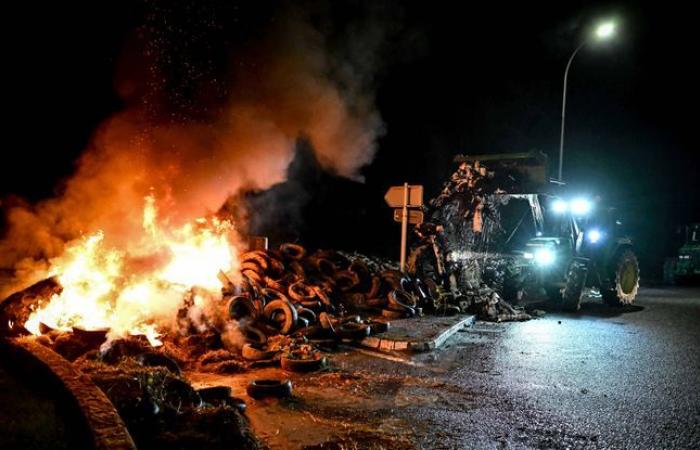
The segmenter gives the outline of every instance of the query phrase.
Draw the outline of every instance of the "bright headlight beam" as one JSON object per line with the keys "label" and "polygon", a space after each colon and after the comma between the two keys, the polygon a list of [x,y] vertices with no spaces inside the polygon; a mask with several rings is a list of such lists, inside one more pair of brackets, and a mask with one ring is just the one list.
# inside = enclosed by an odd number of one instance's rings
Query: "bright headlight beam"
{"label": "bright headlight beam", "polygon": [[558,200],[560,199],[553,201],[552,205],[552,209],[555,213],[559,214],[563,214],[564,213],[568,210],[569,206],[564,200]]}
{"label": "bright headlight beam", "polygon": [[586,231],[586,236],[589,242],[593,244],[594,244],[601,240],[602,236],[602,233],[597,229],[592,229],[587,232]]}
{"label": "bright headlight beam", "polygon": [[534,257],[536,263],[541,266],[546,266],[550,265],[554,262],[555,258],[555,254],[552,250],[547,248],[543,248],[536,251]]}
{"label": "bright headlight beam", "polygon": [[592,204],[589,200],[578,198],[580,199],[575,199],[571,201],[569,206],[571,211],[574,215],[580,216],[588,214],[592,208]]}

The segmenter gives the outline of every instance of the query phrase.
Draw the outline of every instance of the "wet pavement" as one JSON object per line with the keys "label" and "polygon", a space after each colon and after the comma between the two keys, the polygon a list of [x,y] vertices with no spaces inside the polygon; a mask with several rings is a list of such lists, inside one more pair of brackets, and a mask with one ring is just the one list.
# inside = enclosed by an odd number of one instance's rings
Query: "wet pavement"
{"label": "wet pavement", "polygon": [[[273,448],[419,448],[432,449],[493,448],[697,448],[700,441],[700,289],[668,289],[643,289],[635,307],[610,308],[595,301],[585,303],[579,314],[549,313],[543,318],[527,322],[501,324],[477,323],[472,329],[458,333],[440,351],[408,357],[404,355],[382,355],[350,349],[333,354],[331,371],[292,377],[296,390],[293,400],[249,401],[248,414],[255,428]],[[245,378],[235,377],[236,390],[242,397]],[[278,369],[268,369],[259,376],[282,376]],[[217,383],[220,379],[199,379]]]}
{"label": "wet pavement", "polygon": [[[233,375],[189,374],[197,385],[229,384],[234,388],[234,395],[244,398],[248,406],[247,415],[260,437],[273,449],[417,449],[604,448],[675,449],[698,448],[700,431],[700,288],[643,289],[634,307],[609,308],[596,301],[586,302],[579,314],[549,313],[543,318],[526,322],[497,324],[479,322],[473,327],[457,333],[438,351],[414,355],[381,353],[347,346],[329,355],[331,366],[324,371],[302,375],[285,373],[276,367],[250,373]],[[12,417],[37,414],[16,409],[33,390],[17,388],[19,381],[0,369],[0,395],[3,406],[0,448],[30,447],[17,437],[36,435],[32,430],[7,429]],[[283,400],[253,400],[245,395],[245,386],[252,377],[290,377],[294,384],[294,397]],[[40,425],[46,435],[37,441],[58,443],[68,438],[59,414],[45,406],[39,408],[50,416]]]}

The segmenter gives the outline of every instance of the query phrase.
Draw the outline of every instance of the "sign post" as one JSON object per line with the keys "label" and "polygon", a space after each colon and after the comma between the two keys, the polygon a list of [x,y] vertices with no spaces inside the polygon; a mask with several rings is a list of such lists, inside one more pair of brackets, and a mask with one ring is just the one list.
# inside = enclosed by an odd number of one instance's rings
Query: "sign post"
{"label": "sign post", "polygon": [[404,183],[404,187],[402,211],[401,234],[401,240],[400,263],[400,271],[405,273],[406,249],[407,234],[408,216],[408,210],[409,192],[408,183]]}
{"label": "sign post", "polygon": [[394,220],[401,222],[400,270],[404,273],[406,263],[407,231],[409,223],[414,224],[422,223],[423,219],[423,215],[422,211],[414,209],[422,207],[423,203],[423,186],[419,185],[410,185],[404,182],[403,186],[394,186],[389,189],[385,196],[385,201],[390,207],[395,208],[394,213]]}

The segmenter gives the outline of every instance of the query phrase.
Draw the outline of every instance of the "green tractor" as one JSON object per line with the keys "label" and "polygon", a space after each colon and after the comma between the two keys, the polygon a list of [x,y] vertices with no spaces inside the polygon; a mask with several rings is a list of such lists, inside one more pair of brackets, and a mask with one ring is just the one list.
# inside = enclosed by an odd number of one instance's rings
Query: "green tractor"
{"label": "green tractor", "polygon": [[556,196],[540,194],[529,202],[532,206],[535,225],[534,236],[525,239],[524,245],[514,249],[514,253],[521,255],[523,289],[541,288],[550,301],[569,311],[577,311],[586,292],[594,292],[600,295],[605,303],[612,306],[628,305],[633,303],[639,287],[639,267],[630,238],[621,229],[621,224],[612,208],[603,208],[584,198],[574,198],[568,201]]}
{"label": "green tractor", "polygon": [[684,242],[678,252],[678,256],[669,259],[665,268],[664,273],[666,280],[669,284],[683,284],[700,279],[700,223],[695,223],[684,227]]}
{"label": "green tractor", "polygon": [[445,185],[440,195],[431,201],[426,213],[429,223],[417,228],[409,260],[409,270],[442,281],[447,288],[455,289],[472,288],[482,282],[496,290],[502,298],[512,303],[546,294],[550,301],[566,310],[577,311],[585,293],[594,292],[610,305],[628,305],[634,302],[639,286],[639,267],[631,239],[622,232],[620,223],[611,208],[604,208],[584,199],[553,195],[565,187],[546,179],[546,157],[537,152],[508,154],[469,156],[460,155],[454,160],[460,165]]}

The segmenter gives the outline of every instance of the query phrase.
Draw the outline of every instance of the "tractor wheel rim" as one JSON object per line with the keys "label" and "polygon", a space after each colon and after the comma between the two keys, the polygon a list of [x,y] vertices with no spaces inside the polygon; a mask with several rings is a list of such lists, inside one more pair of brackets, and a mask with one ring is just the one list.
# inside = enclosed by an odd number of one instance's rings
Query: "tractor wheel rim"
{"label": "tractor wheel rim", "polygon": [[623,293],[627,294],[631,293],[636,286],[637,282],[637,271],[633,264],[628,262],[623,265],[621,272],[620,285]]}

